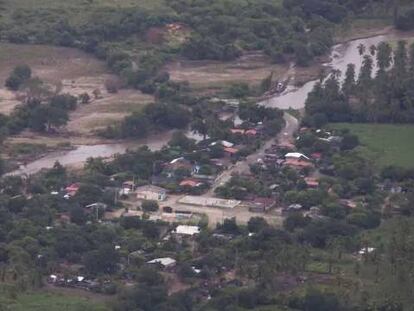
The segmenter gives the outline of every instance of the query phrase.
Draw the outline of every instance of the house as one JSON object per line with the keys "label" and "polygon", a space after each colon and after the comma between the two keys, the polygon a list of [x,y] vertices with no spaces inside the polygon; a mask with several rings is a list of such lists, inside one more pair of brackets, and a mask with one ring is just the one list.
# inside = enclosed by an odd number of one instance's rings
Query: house
{"label": "house", "polygon": [[319,185],[319,180],[317,178],[307,177],[305,178],[304,179],[304,180],[306,184],[309,188],[317,188]]}
{"label": "house", "polygon": [[136,193],[137,199],[146,200],[164,201],[166,199],[167,195],[167,190],[163,188],[157,186],[151,185],[147,185],[145,186],[141,186],[136,189]]}
{"label": "house", "polygon": [[290,205],[289,205],[287,210],[290,211],[299,211],[303,209],[301,208],[303,208],[301,204],[292,204]]}
{"label": "house", "polygon": [[215,142],[214,142],[209,145],[211,146],[220,145],[226,148],[229,148],[234,146],[234,144],[230,142],[224,140],[220,140]]}
{"label": "house", "polygon": [[196,180],[194,179],[189,178],[182,180],[179,184],[180,187],[186,187],[193,188],[202,186],[205,183]]}
{"label": "house", "polygon": [[358,253],[360,255],[365,255],[375,252],[376,249],[372,247],[364,247],[366,248],[362,248]]}
{"label": "house", "polygon": [[238,134],[243,135],[245,134],[245,130],[243,129],[239,129],[233,128],[235,129],[230,129],[230,132],[233,134]]}
{"label": "house", "polygon": [[78,183],[73,183],[65,188],[66,195],[65,198],[67,198],[75,196],[78,191],[80,187],[80,184]]}
{"label": "house", "polygon": [[301,153],[296,152],[293,152],[285,154],[285,159],[300,159],[304,160],[302,159],[310,160],[310,158],[305,155]]}
{"label": "house", "polygon": [[158,258],[151,260],[146,263],[151,264],[155,264],[159,265],[164,268],[166,269],[175,267],[176,263],[176,260],[172,258],[168,257],[164,257],[162,258]]}
{"label": "house", "polygon": [[293,150],[295,149],[295,145],[289,142],[282,142],[278,144],[275,146],[281,149],[289,150]]}
{"label": "house", "polygon": [[219,169],[226,169],[232,165],[231,161],[228,159],[211,159],[210,161],[212,165],[213,165]]}
{"label": "house", "polygon": [[193,166],[191,162],[182,157],[178,158],[177,158],[171,161],[167,164],[166,168],[173,171],[179,169],[185,169],[192,170]]}
{"label": "house", "polygon": [[256,198],[255,198],[247,204],[250,212],[254,212],[261,213],[265,212],[272,208],[276,205],[276,200],[272,199],[273,198],[258,197]]}
{"label": "house", "polygon": [[258,133],[259,132],[255,129],[249,129],[245,131],[245,135],[250,136],[256,136]]}
{"label": "house", "polygon": [[175,234],[180,235],[194,236],[195,235],[200,233],[200,228],[197,226],[183,225],[179,225],[175,230]]}
{"label": "house", "polygon": [[105,210],[107,208],[107,204],[98,202],[96,203],[90,204],[86,206],[85,207],[89,209],[100,209]]}
{"label": "house", "polygon": [[234,148],[224,148],[224,151],[226,155],[231,157],[236,155],[239,151],[238,149]]}
{"label": "house", "polygon": [[314,159],[316,161],[320,161],[322,158],[322,153],[318,152],[313,153],[311,155],[312,159]]}
{"label": "house", "polygon": [[297,169],[312,168],[315,166],[310,162],[300,159],[296,159],[290,158],[283,162],[284,167],[285,166],[288,166]]}
{"label": "house", "polygon": [[339,203],[346,208],[353,209],[355,209],[357,207],[357,203],[355,201],[346,199],[343,199],[339,200]]}

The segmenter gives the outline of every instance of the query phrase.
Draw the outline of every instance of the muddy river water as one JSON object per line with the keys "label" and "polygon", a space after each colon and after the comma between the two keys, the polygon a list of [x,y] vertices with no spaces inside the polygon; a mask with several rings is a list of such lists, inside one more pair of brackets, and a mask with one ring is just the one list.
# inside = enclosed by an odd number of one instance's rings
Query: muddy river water
{"label": "muddy river water", "polygon": [[[329,72],[331,70],[339,70],[341,73],[341,78],[344,78],[347,67],[347,65],[351,63],[355,64],[356,77],[358,76],[362,63],[364,57],[359,54],[358,47],[361,44],[365,45],[367,52],[371,45],[377,45],[383,41],[395,41],[407,38],[412,36],[412,34],[405,34],[393,32],[385,35],[379,35],[362,39],[358,39],[335,45],[332,49],[329,62],[325,64]],[[302,87],[297,87],[290,85],[282,94],[263,101],[261,104],[270,107],[274,107],[282,109],[287,109],[291,108],[296,109],[300,109],[305,107],[305,103],[308,93],[311,91],[318,80],[314,80],[306,83]]]}
{"label": "muddy river water", "polygon": [[[81,164],[91,157],[109,157],[118,153],[123,153],[129,149],[135,148],[141,145],[148,145],[151,150],[159,150],[168,142],[171,137],[171,132],[156,135],[135,143],[106,144],[96,145],[86,145],[76,146],[76,149],[68,151],[54,152],[49,154],[42,158],[30,163],[11,173],[12,174],[32,174],[37,172],[43,168],[51,168],[57,160],[63,165],[70,165]],[[367,38],[354,40],[344,43],[336,45],[332,48],[330,62],[325,65],[332,70],[339,70],[343,76],[349,63],[354,63],[356,67],[356,74],[358,75],[362,62],[362,58],[357,49],[358,45],[363,44],[368,48],[372,45],[376,45],[382,41],[395,41],[399,39],[404,39],[404,35],[396,33],[391,33],[384,35],[379,35]],[[289,86],[283,93],[261,102],[261,104],[271,107],[276,107],[282,109],[287,109],[290,107],[296,109],[304,108],[306,99],[308,94],[313,88],[317,80],[308,82],[300,87]]]}

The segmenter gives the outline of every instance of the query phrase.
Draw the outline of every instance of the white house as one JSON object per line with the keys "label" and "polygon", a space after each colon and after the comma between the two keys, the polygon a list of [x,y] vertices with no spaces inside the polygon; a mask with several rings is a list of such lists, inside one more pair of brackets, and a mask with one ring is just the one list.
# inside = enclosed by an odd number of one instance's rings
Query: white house
{"label": "white house", "polygon": [[192,236],[197,234],[200,233],[200,229],[198,226],[180,225],[175,229],[175,233],[179,235],[187,235]]}
{"label": "white house", "polygon": [[176,264],[176,260],[172,258],[168,257],[163,257],[165,258],[158,258],[151,260],[146,263],[151,264],[159,264],[163,267],[166,268],[170,268],[175,266]]}
{"label": "white house", "polygon": [[303,159],[310,160],[310,158],[305,155],[301,153],[295,152],[290,152],[292,153],[287,153],[285,156],[286,159],[290,158],[293,159]]}
{"label": "white house", "polygon": [[163,188],[151,185],[147,185],[145,186],[141,186],[136,189],[136,193],[137,199],[148,200],[163,201],[166,199],[167,195],[167,190]]}

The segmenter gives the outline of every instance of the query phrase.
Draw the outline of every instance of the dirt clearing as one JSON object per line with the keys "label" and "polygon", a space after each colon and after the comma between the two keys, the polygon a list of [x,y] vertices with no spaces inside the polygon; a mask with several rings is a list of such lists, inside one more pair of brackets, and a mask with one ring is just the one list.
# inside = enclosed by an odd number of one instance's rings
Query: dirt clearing
{"label": "dirt clearing", "polygon": [[[18,98],[21,94],[7,90],[4,86],[5,81],[15,66],[21,64],[27,64],[32,68],[32,77],[38,77],[48,85],[50,90],[61,93],[67,93],[77,96],[83,93],[88,93],[92,100],[86,105],[79,104],[78,109],[71,114],[66,130],[79,140],[79,136],[93,137],[94,130],[101,128],[118,121],[131,112],[140,110],[146,104],[153,101],[153,97],[132,89],[122,90],[114,94],[109,94],[105,88],[105,81],[117,78],[106,70],[105,63],[77,49],[37,45],[0,44],[0,113],[9,114],[19,102]],[[30,141],[36,140],[31,133],[25,133],[19,138],[30,137]],[[94,90],[99,90],[100,96],[96,99],[93,94]],[[41,141],[44,142],[44,136]]]}
{"label": "dirt clearing", "polygon": [[[283,79],[289,71],[289,64],[273,64],[269,58],[261,52],[250,52],[235,60],[230,62],[208,61],[198,61],[178,60],[167,65],[166,69],[170,74],[171,79],[177,81],[189,81],[191,86],[198,91],[216,91],[230,85],[235,82],[244,82],[250,85],[257,85],[273,71],[275,79]],[[296,77],[295,80],[299,83],[303,83],[318,77],[322,68],[316,60],[315,65],[304,68],[296,68],[295,73]]]}

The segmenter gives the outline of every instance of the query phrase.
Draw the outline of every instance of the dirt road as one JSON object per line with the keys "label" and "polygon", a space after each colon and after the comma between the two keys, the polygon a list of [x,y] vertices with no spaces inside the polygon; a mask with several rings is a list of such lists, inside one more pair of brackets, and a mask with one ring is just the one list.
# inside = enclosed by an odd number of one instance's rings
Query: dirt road
{"label": "dirt road", "polygon": [[234,174],[244,174],[249,173],[250,166],[258,161],[258,159],[263,158],[265,154],[265,150],[267,149],[277,142],[282,143],[293,143],[293,135],[297,130],[299,126],[299,123],[297,119],[288,113],[285,112],[284,117],[285,122],[285,126],[277,137],[270,139],[259,149],[254,153],[250,155],[243,161],[239,161],[235,164],[229,169],[223,172],[216,180],[209,191],[203,195],[209,197],[214,196],[214,192],[216,188],[223,185],[229,181]]}

